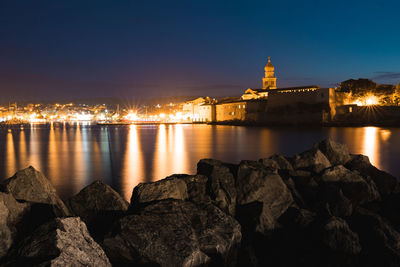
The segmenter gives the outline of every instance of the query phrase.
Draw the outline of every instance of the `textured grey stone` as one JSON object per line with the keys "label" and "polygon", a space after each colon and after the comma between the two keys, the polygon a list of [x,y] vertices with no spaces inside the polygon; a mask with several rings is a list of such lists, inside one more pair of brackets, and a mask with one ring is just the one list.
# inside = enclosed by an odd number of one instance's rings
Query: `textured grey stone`
{"label": "textured grey stone", "polygon": [[241,238],[240,225],[230,216],[211,204],[197,205],[187,201],[169,199],[156,202],[140,208],[136,213],[120,219],[117,225],[104,240],[103,247],[113,264],[157,264],[161,266],[201,266],[209,264],[228,265],[235,260],[236,247],[239,245]]}
{"label": "textured grey stone", "polygon": [[325,155],[332,165],[344,165],[351,160],[351,157],[348,149],[346,145],[332,141],[331,139],[327,139],[323,141],[315,144],[314,144],[313,148],[318,149]]}
{"label": "textured grey stone", "polygon": [[313,171],[313,172],[318,173],[327,168],[331,166],[331,164],[324,154],[318,149],[312,149],[299,154],[294,156],[293,160],[292,158],[293,164],[293,168],[296,169],[301,169]]}
{"label": "textured grey stone", "polygon": [[178,177],[171,176],[164,179],[155,182],[145,183],[140,183],[134,188],[133,193],[131,199],[131,205],[134,205],[158,200],[169,199],[169,198],[173,199],[186,200],[188,197],[186,182]]}
{"label": "textured grey stone", "polygon": [[91,237],[88,232],[85,224],[77,217],[70,217],[68,218],[57,218],[41,226],[19,243],[18,246],[11,251],[6,266],[22,266],[26,265],[37,266],[112,266],[101,247]]}
{"label": "textured grey stone", "polygon": [[17,232],[17,224],[19,224],[23,218],[23,216],[29,208],[31,206],[27,203],[20,203],[14,199],[12,195],[0,192],[0,259],[5,256],[15,239]]}
{"label": "textured grey stone", "polygon": [[197,165],[197,173],[208,177],[207,188],[207,193],[210,197],[214,204],[226,212],[231,215],[235,215],[236,199],[237,195],[235,185],[235,180],[231,172],[228,167],[221,162],[217,160],[211,159],[201,159]]}
{"label": "textured grey stone", "polygon": [[371,180],[362,178],[357,172],[350,171],[341,165],[339,165],[326,169],[321,176],[321,180],[323,183],[336,184],[340,188],[345,196],[355,204],[359,204],[379,199],[380,195],[377,189],[375,183]]}
{"label": "textured grey stone", "polygon": [[261,203],[262,207],[260,212],[256,221],[255,230],[261,233],[265,233],[269,230],[274,229],[277,225],[277,220],[287,209],[293,202],[292,195],[280,176],[277,174],[269,172],[265,169],[261,163],[250,161],[242,161],[239,166],[236,184],[237,192],[237,201],[238,205],[244,205],[252,203]]}
{"label": "textured grey stone", "polygon": [[91,233],[95,238],[99,237],[100,238],[112,223],[126,212],[129,205],[127,201],[125,200],[115,191],[108,185],[100,181],[96,181],[83,189],[76,195],[70,198],[66,203],[70,210],[75,216],[79,216],[86,224]]}
{"label": "textured grey stone", "polygon": [[19,171],[15,173],[12,177],[7,179],[2,182],[1,187],[5,192],[11,193],[16,200],[40,204],[44,204],[51,205],[54,209],[55,214],[60,217],[65,216],[69,216],[70,212],[63,202],[59,197],[56,192],[55,188],[51,185],[50,181],[41,173],[35,169],[31,166],[27,168]]}

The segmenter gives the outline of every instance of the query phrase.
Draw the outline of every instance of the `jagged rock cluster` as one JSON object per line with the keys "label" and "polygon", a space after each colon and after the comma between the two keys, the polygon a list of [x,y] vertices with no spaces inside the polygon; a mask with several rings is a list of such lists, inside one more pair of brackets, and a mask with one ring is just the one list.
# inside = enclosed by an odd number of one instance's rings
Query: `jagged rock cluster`
{"label": "jagged rock cluster", "polygon": [[316,144],[309,150],[289,158],[278,154],[256,161],[245,160],[237,164],[230,164],[211,159],[204,159],[199,162],[196,175],[176,174],[156,182],[139,184],[134,189],[129,203],[105,183],[96,181],[65,202],[60,199],[47,179],[32,167],[20,171],[0,185],[0,266],[111,266],[359,266],[400,266],[400,193],[398,181],[395,177],[372,166],[366,156],[350,154],[344,145],[326,140]]}

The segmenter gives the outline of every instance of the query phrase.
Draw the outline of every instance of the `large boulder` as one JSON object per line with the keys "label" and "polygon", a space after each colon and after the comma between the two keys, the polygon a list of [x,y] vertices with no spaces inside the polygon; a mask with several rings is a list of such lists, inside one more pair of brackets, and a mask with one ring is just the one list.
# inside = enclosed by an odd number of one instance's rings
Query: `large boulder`
{"label": "large boulder", "polygon": [[48,205],[52,206],[55,214],[60,217],[65,216],[69,216],[70,212],[63,202],[59,197],[56,192],[55,188],[51,185],[50,181],[41,173],[35,169],[31,166],[27,168],[19,171],[14,174],[14,176],[3,181],[0,187],[3,191],[7,192],[13,195],[16,200],[39,204]]}
{"label": "large boulder", "polygon": [[196,203],[202,203],[209,202],[211,201],[210,197],[207,192],[207,185],[208,179],[206,176],[202,175],[184,175],[180,174],[182,175],[173,175],[171,176],[177,177],[181,179],[186,183],[188,198],[188,200],[193,202]]}
{"label": "large boulder", "polygon": [[96,238],[101,236],[108,227],[125,212],[127,211],[129,203],[125,200],[115,191],[108,185],[100,181],[96,181],[83,189],[76,195],[70,198],[66,203],[70,210],[75,216],[79,216],[86,224],[92,235]]}
{"label": "large boulder", "polygon": [[395,190],[398,185],[397,178],[385,172],[378,169],[371,164],[370,163],[368,157],[363,155],[352,155],[352,159],[345,165],[348,169],[359,172],[360,175],[366,178],[368,177],[373,180],[382,196],[391,194]]}
{"label": "large boulder", "polygon": [[267,159],[268,160],[262,159],[263,163],[264,161],[268,165],[271,160],[275,162],[277,164],[274,166],[278,166],[279,171],[280,170],[287,171],[293,171],[293,167],[289,161],[283,156],[279,154],[274,154]]}
{"label": "large boulder", "polygon": [[331,164],[324,154],[318,149],[311,149],[300,154],[296,155],[292,158],[293,168],[296,169],[308,170],[313,172],[318,173],[327,168],[331,166]]}
{"label": "large boulder", "polygon": [[310,171],[300,170],[289,171],[289,176],[293,181],[295,185],[296,189],[299,193],[304,201],[310,206],[314,206],[318,192],[318,183],[316,182],[315,175],[313,175]]}
{"label": "large boulder", "polygon": [[164,179],[155,182],[145,183],[140,183],[134,188],[133,193],[131,199],[131,204],[132,206],[143,203],[160,200],[169,199],[174,199],[185,200],[188,198],[187,187],[185,181],[179,177],[171,176]]}
{"label": "large boulder", "polygon": [[241,222],[249,216],[253,217],[254,221],[248,226],[261,233],[264,233],[277,227],[277,220],[287,209],[293,202],[292,195],[280,176],[265,169],[261,163],[253,161],[242,161],[239,166],[238,171],[236,184],[237,192],[237,202],[240,207],[241,213],[238,217],[242,218]]}
{"label": "large boulder", "polygon": [[356,172],[351,171],[347,169],[341,165],[339,165],[326,169],[321,176],[321,181],[322,183],[334,185],[341,189],[345,197],[352,201],[353,204],[356,205],[375,200],[379,199],[380,197],[379,193],[376,188],[375,183],[371,180],[365,179]]}
{"label": "large boulder", "polygon": [[236,249],[240,243],[241,237],[240,225],[230,216],[211,204],[196,205],[188,201],[169,199],[151,203],[147,206],[143,205],[135,210],[134,214],[121,218],[110,233],[104,238],[103,246],[112,263],[117,265],[132,264],[152,264],[162,266],[201,266],[212,264],[219,266],[235,264]]}
{"label": "large boulder", "polygon": [[221,162],[217,160],[211,159],[201,159],[197,165],[197,173],[208,177],[207,192],[214,204],[223,210],[231,215],[235,215],[236,200],[236,196],[235,179],[229,168]]}
{"label": "large boulder", "polygon": [[324,245],[328,247],[332,251],[346,254],[353,255],[360,253],[361,249],[361,245],[360,244],[358,235],[352,231],[346,221],[338,217],[332,217],[323,224],[322,238]]}
{"label": "large boulder", "polygon": [[359,235],[360,241],[362,247],[360,260],[360,266],[400,266],[400,234],[395,230],[392,227],[386,220],[377,214],[362,208],[358,208],[353,214],[349,221],[350,228]]}
{"label": "large boulder", "polygon": [[68,218],[57,218],[41,226],[23,240],[11,250],[7,258],[5,266],[95,266],[112,266],[101,247],[90,236],[84,223],[77,217],[70,217]]}
{"label": "large boulder", "polygon": [[317,206],[320,208],[326,207],[328,205],[329,210],[332,215],[339,217],[347,217],[351,215],[353,211],[353,204],[343,193],[341,188],[337,185],[333,183],[321,183],[318,189],[318,196],[317,198],[319,202]]}
{"label": "large boulder", "polygon": [[8,251],[15,239],[17,234],[17,227],[21,222],[26,211],[29,210],[30,205],[26,203],[20,203],[14,199],[13,195],[0,192],[0,259],[6,255]]}
{"label": "large boulder", "polygon": [[344,144],[338,143],[328,139],[325,140],[318,143],[314,144],[313,148],[315,149],[319,149],[326,157],[332,165],[344,165],[351,160],[350,154],[348,149],[346,145]]}

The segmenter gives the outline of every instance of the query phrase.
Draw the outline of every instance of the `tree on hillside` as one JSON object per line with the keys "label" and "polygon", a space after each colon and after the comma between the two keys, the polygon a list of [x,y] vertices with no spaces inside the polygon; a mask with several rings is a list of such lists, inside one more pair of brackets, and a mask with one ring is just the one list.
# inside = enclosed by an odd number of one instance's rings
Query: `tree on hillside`
{"label": "tree on hillside", "polygon": [[350,92],[354,95],[361,95],[373,92],[375,88],[376,90],[377,84],[371,80],[367,79],[363,79],[361,78],[356,80],[352,79],[347,80],[340,83],[339,90],[339,91],[344,92]]}

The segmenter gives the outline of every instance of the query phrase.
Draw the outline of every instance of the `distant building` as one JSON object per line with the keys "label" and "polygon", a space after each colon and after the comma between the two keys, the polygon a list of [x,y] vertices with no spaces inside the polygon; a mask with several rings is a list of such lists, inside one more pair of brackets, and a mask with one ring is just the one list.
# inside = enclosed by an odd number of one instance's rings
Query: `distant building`
{"label": "distant building", "polygon": [[259,117],[265,114],[267,107],[267,102],[265,99],[253,100],[244,100],[240,98],[227,98],[219,101],[215,106],[216,110],[216,114],[215,121],[219,122],[228,121],[256,121],[262,119]]}
{"label": "distant building", "polygon": [[245,100],[256,99],[265,98],[265,100],[268,96],[268,90],[264,89],[254,89],[248,88],[242,96],[241,98]]}
{"label": "distant building", "polygon": [[185,111],[192,114],[192,121],[212,122],[235,121],[252,121],[264,123],[281,123],[285,124],[310,123],[324,122],[332,120],[336,113],[336,109],[335,91],[331,88],[322,88],[316,85],[284,88],[277,88],[277,78],[274,72],[274,66],[272,65],[270,57],[268,57],[268,62],[265,68],[265,75],[262,79],[263,87],[259,89],[248,88],[241,97],[229,97],[213,102],[206,98],[199,98],[185,103]]}
{"label": "distant building", "polygon": [[185,118],[191,121],[202,121],[200,117],[200,114],[202,110],[201,106],[204,104],[208,104],[212,102],[211,98],[209,97],[201,97],[188,101],[186,101],[183,105],[182,111]]}
{"label": "distant building", "polygon": [[333,104],[332,102],[334,99],[334,89],[330,88],[321,88],[316,85],[306,86],[285,88],[281,88],[269,91],[268,102],[268,107],[271,108],[282,106],[292,105],[297,103],[316,104],[324,103],[328,104]]}
{"label": "distant building", "polygon": [[205,104],[201,104],[199,108],[199,116],[198,121],[203,122],[214,122],[216,119],[216,108],[215,104],[211,103],[203,103]]}
{"label": "distant building", "polygon": [[216,105],[216,121],[226,121],[241,120],[245,120],[246,110],[246,101],[240,98],[227,98],[225,99],[219,100],[217,104]]}

